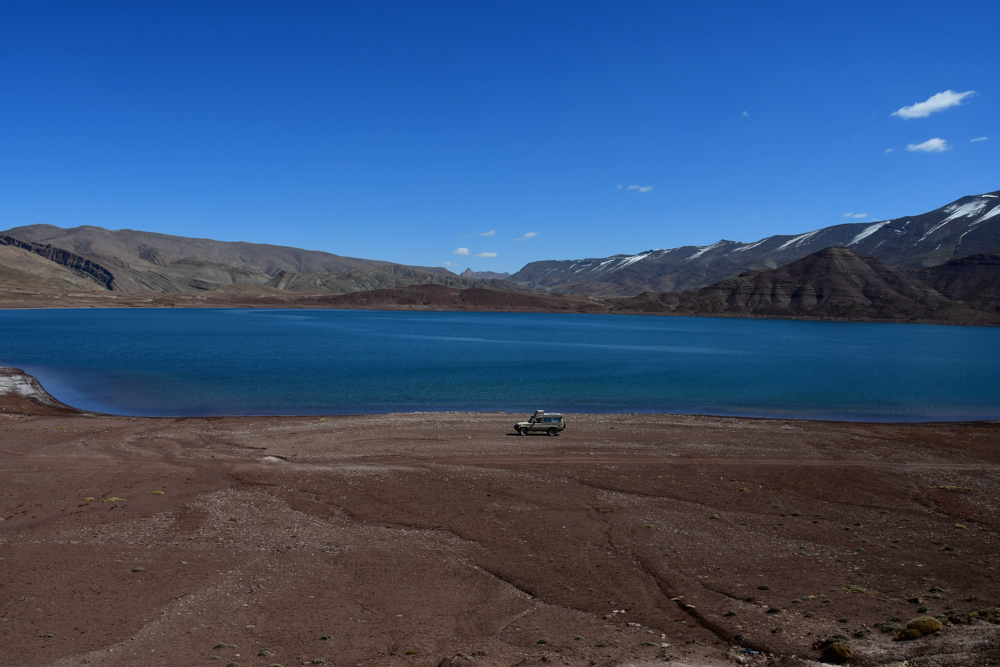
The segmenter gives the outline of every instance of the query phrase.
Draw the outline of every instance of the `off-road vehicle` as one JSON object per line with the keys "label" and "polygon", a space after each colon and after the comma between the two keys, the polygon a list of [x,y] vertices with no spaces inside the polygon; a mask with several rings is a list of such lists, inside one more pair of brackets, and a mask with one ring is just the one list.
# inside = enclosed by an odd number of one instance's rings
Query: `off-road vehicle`
{"label": "off-road vehicle", "polygon": [[532,432],[543,432],[554,437],[560,431],[565,429],[566,423],[561,414],[555,413],[547,413],[542,410],[537,410],[527,421],[514,423],[514,428],[517,433],[521,435],[526,435]]}

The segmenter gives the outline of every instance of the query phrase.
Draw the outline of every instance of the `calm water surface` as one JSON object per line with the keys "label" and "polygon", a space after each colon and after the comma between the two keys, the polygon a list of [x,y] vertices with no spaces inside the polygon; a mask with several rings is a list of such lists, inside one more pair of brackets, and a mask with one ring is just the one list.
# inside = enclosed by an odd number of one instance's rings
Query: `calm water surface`
{"label": "calm water surface", "polygon": [[1000,328],[632,316],[300,310],[0,310],[0,365],[21,367],[34,375],[60,400],[83,409],[131,415],[334,414],[456,410],[528,412],[537,408],[567,412],[663,412],[887,421],[1000,418]]}

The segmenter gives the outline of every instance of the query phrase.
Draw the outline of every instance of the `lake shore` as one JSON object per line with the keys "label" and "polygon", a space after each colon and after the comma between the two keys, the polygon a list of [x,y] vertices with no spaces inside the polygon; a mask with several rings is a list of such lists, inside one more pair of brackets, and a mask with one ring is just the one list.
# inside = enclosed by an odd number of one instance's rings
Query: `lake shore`
{"label": "lake shore", "polygon": [[[838,633],[849,637],[857,664],[991,664],[1000,659],[999,628],[972,615],[973,609],[1000,605],[996,567],[1000,489],[1000,423],[874,424],[662,415],[567,415],[568,429],[560,436],[514,436],[512,414],[426,413],[329,417],[128,418],[80,413],[64,405],[37,406],[33,391],[0,382],[0,468],[2,475],[3,641],[11,665],[198,664],[214,656],[245,665],[300,664],[323,658],[333,664],[466,664],[589,664],[810,664],[822,654],[813,644]],[[911,641],[892,641],[901,624],[927,613],[951,620],[942,633]]]}
{"label": "lake shore", "polygon": [[926,324],[946,326],[1000,327],[1000,318],[957,316],[953,313],[946,317],[887,317],[812,315],[771,313],[671,311],[663,307],[649,305],[636,296],[633,300],[565,294],[510,293],[491,290],[456,290],[446,294],[447,289],[430,286],[431,295],[420,293],[422,285],[408,288],[341,294],[320,293],[313,294],[271,290],[254,292],[243,289],[198,293],[136,293],[101,291],[81,291],[73,292],[14,288],[0,289],[0,310],[86,308],[148,308],[328,309],[439,312],[554,313],[601,315],[634,315],[672,317],[703,317],[729,319],[777,319],[803,321]]}

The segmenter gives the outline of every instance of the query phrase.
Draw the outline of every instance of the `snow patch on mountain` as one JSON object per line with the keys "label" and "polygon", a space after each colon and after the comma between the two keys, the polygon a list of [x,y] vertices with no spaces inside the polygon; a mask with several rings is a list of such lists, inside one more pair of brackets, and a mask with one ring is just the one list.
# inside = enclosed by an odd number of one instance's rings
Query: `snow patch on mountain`
{"label": "snow patch on mountain", "polygon": [[1000,204],[985,214],[969,225],[971,227],[975,226],[995,216],[1000,215]]}
{"label": "snow patch on mountain", "polygon": [[883,222],[876,223],[867,227],[847,244],[848,246],[853,245],[858,243],[889,223],[889,221],[885,221]]}
{"label": "snow patch on mountain", "polygon": [[943,212],[952,214],[932,228],[916,242],[919,243],[926,239],[939,229],[950,222],[963,217],[971,217],[979,214],[989,203],[981,198],[976,198],[978,199],[961,205],[953,204],[944,208]]}
{"label": "snow patch on mountain", "polygon": [[688,261],[696,259],[711,250],[718,247],[724,243],[724,241],[720,241],[709,246],[699,247],[699,251],[692,255],[687,258],[687,262]]}
{"label": "snow patch on mountain", "polygon": [[614,268],[610,269],[612,271],[617,271],[622,269],[646,258],[653,254],[652,251],[640,254],[631,257]]}
{"label": "snow patch on mountain", "polygon": [[741,252],[755,248],[766,242],[770,238],[766,238],[759,241],[749,244],[742,245],[741,247],[735,249],[731,252],[735,253],[737,252]]}
{"label": "snow patch on mountain", "polygon": [[776,248],[774,252],[778,252],[792,246],[797,247],[801,245],[823,230],[820,229],[797,236],[793,238]]}

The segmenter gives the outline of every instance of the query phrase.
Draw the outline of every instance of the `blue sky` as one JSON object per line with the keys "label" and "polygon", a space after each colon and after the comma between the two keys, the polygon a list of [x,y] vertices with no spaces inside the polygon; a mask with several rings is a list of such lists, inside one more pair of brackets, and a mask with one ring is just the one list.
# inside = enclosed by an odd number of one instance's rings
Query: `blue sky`
{"label": "blue sky", "polygon": [[409,2],[5,2],[0,9],[0,229],[38,223],[139,229],[180,235],[280,244],[419,265],[513,272],[532,260],[580,258],[807,231],[839,222],[876,220],[921,213],[962,196],[1000,189],[1000,52],[991,31],[1000,19],[999,2]]}

